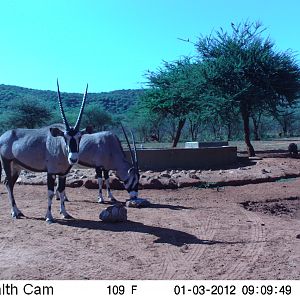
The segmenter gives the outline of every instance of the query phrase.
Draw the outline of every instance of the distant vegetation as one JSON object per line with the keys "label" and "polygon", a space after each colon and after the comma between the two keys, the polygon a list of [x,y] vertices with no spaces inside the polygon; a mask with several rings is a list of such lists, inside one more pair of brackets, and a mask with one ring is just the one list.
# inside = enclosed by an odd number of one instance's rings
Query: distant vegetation
{"label": "distant vegetation", "polygon": [[[121,114],[134,104],[136,103],[139,96],[142,92],[142,90],[117,90],[112,92],[92,93],[88,93],[88,104],[96,104],[100,106],[108,112],[112,114]],[[37,90],[15,86],[3,85],[0,85],[0,107],[6,109],[13,104],[14,101],[31,98],[30,99],[46,104],[51,108],[56,109],[57,107],[57,93],[54,91]],[[64,105],[71,108],[79,107],[81,103],[83,95],[78,93],[61,93]],[[56,88],[56,84],[54,80],[54,85]]]}
{"label": "distant vegetation", "polygon": [[[15,86],[5,85],[0,85],[0,133],[9,128],[20,127],[29,127],[27,128],[39,127],[51,123],[61,122],[60,114],[58,109],[57,92],[38,90]],[[102,130],[108,128],[114,124],[114,122],[119,120],[119,116],[121,116],[137,103],[139,96],[144,92],[141,90],[117,90],[117,91],[98,93],[88,93],[88,98],[86,108],[86,112],[83,118],[83,126],[87,125],[87,123],[91,123],[95,126],[95,130]],[[79,111],[83,95],[78,93],[66,93],[62,92],[61,94],[67,117],[70,119],[70,122],[75,122]]]}
{"label": "distant vegetation", "polygon": [[[146,74],[147,84],[145,90],[122,90],[105,93],[89,93],[85,111],[82,121],[82,127],[92,124],[96,131],[111,129],[122,136],[120,129],[120,122],[133,130],[138,143],[159,142],[171,142],[174,148],[180,142],[188,140],[208,141],[219,140],[237,140],[244,139],[249,155],[256,155],[250,140],[286,137],[300,135],[300,67],[293,52],[289,51],[281,52],[276,50],[274,43],[262,35],[265,30],[260,23],[245,22],[236,25],[232,23],[232,32],[225,32],[222,28],[208,36],[202,36],[195,44],[195,55],[170,62],[164,62],[162,66],[155,71],[150,71]],[[53,91],[43,91],[13,86],[0,85],[0,133],[9,128],[22,127],[32,128],[62,121],[57,103],[57,93]],[[70,123],[75,123],[83,95],[76,93],[61,93],[67,117]]]}

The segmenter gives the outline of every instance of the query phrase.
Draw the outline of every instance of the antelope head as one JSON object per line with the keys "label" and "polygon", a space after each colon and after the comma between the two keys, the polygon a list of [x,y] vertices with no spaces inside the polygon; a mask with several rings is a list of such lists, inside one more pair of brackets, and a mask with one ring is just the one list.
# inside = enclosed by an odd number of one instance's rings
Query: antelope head
{"label": "antelope head", "polygon": [[81,138],[84,134],[88,133],[92,133],[92,129],[89,125],[85,130],[80,130],[80,125],[85,104],[87,95],[88,85],[86,87],[81,106],[79,114],[76,122],[74,126],[70,126],[65,114],[63,107],[60,93],[58,80],[57,79],[58,98],[61,115],[65,126],[65,130],[63,131],[58,128],[50,128],[51,135],[55,137],[60,136],[64,137],[67,152],[68,160],[69,164],[72,165],[78,162],[79,154],[79,146]]}
{"label": "antelope head", "polygon": [[138,197],[138,193],[139,177],[140,179],[138,160],[136,146],[135,140],[132,131],[130,131],[133,143],[133,151],[130,144],[126,133],[124,128],[122,124],[121,125],[130,153],[131,160],[132,166],[128,170],[128,178],[124,180],[124,185],[130,196],[130,199],[135,199]]}

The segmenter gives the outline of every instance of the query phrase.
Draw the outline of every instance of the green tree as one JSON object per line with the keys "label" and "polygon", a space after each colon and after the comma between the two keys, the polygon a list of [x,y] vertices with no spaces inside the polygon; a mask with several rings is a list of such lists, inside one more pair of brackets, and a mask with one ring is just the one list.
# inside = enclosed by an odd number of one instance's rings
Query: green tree
{"label": "green tree", "polygon": [[43,126],[48,123],[52,116],[52,112],[50,108],[46,106],[42,103],[38,101],[29,98],[25,99],[19,100],[12,104],[11,105],[7,117],[6,124],[7,122],[7,127],[12,128],[24,127],[27,128],[34,128]]}
{"label": "green tree", "polygon": [[245,22],[236,26],[232,23],[232,33],[230,34],[221,29],[208,37],[201,37],[195,45],[199,55],[199,61],[206,64],[209,70],[205,74],[205,78],[213,88],[212,93],[232,101],[238,109],[243,121],[244,135],[245,142],[250,156],[254,156],[255,152],[250,140],[250,131],[249,120],[256,107],[260,107],[265,111],[276,111],[280,106],[294,103],[299,94],[300,88],[300,70],[292,53],[290,52],[276,52],[273,44],[269,38],[263,38],[262,34],[265,30],[260,23],[253,23]]}
{"label": "green tree", "polygon": [[83,115],[82,119],[82,123],[81,127],[85,127],[89,125],[93,126],[95,131],[102,131],[107,129],[113,122],[111,115],[107,112],[102,109],[99,105],[94,104],[90,104],[92,105],[87,106]]}
{"label": "green tree", "polygon": [[200,99],[199,96],[202,89],[201,72],[199,66],[191,62],[190,58],[186,58],[172,63],[164,62],[164,67],[159,69],[157,72],[149,72],[147,76],[149,83],[149,88],[142,97],[142,100],[144,104],[149,110],[166,117],[170,116],[175,120],[177,120],[176,132],[173,141],[173,147],[176,147],[180,137],[183,128],[189,114],[197,110]]}

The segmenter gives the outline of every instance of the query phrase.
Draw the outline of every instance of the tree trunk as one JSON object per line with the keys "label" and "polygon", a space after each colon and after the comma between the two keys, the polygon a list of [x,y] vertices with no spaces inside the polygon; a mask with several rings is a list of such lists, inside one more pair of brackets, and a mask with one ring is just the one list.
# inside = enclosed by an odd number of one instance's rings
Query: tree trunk
{"label": "tree trunk", "polygon": [[228,123],[227,126],[227,141],[230,141],[232,137],[232,128],[231,123]]}
{"label": "tree trunk", "polygon": [[255,152],[250,140],[250,132],[249,119],[249,115],[248,111],[242,110],[242,115],[244,131],[244,139],[247,147],[247,151],[249,156],[255,156]]}
{"label": "tree trunk", "polygon": [[259,141],[260,140],[259,133],[260,117],[260,115],[256,120],[256,117],[252,116],[253,126],[254,139],[255,141]]}
{"label": "tree trunk", "polygon": [[197,140],[196,127],[197,125],[192,123],[190,120],[190,132],[192,141],[196,141]]}
{"label": "tree trunk", "polygon": [[255,141],[259,141],[260,140],[258,131],[258,127],[259,127],[258,123],[256,119],[252,117],[253,125],[254,139]]}
{"label": "tree trunk", "polygon": [[178,125],[175,137],[174,138],[172,147],[176,147],[180,138],[181,132],[185,124],[186,120],[187,119],[180,119]]}
{"label": "tree trunk", "polygon": [[217,132],[215,131],[217,131],[215,126],[214,123],[211,122],[212,130],[213,130],[214,140],[218,139],[217,138]]}
{"label": "tree trunk", "polygon": [[287,131],[288,133],[288,125],[286,120],[284,118],[283,123],[283,127],[282,125],[283,133],[284,137],[287,137],[288,136]]}

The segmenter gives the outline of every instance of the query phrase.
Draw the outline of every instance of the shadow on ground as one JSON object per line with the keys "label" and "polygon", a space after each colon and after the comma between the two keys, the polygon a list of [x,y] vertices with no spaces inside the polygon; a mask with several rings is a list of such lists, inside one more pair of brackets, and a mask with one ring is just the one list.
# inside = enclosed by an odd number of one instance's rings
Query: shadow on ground
{"label": "shadow on ground", "polygon": [[153,242],[158,243],[165,243],[180,247],[184,245],[191,244],[213,245],[220,244],[228,245],[239,244],[245,244],[249,242],[242,241],[234,242],[226,241],[210,240],[200,239],[194,235],[178,230],[148,225],[139,222],[129,221],[124,222],[120,223],[106,223],[99,221],[88,220],[80,219],[74,219],[72,220],[57,220],[56,222],[61,225],[73,227],[78,228],[83,228],[93,230],[99,230],[115,232],[135,232],[154,235],[159,238]]}

